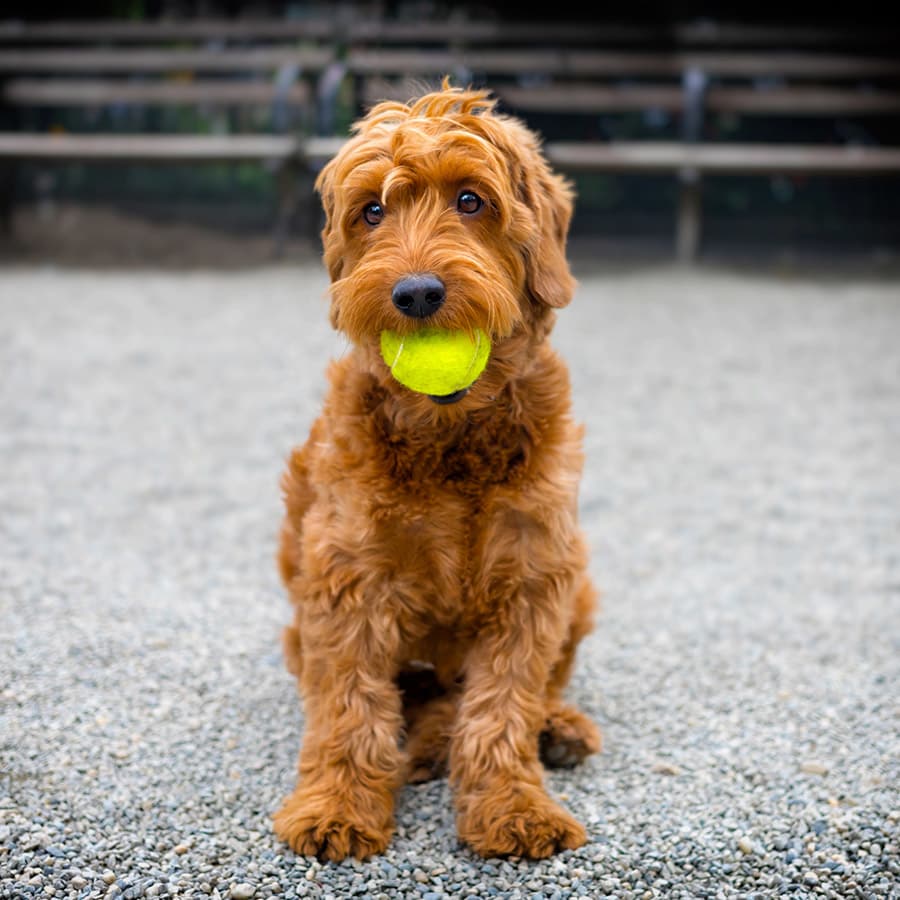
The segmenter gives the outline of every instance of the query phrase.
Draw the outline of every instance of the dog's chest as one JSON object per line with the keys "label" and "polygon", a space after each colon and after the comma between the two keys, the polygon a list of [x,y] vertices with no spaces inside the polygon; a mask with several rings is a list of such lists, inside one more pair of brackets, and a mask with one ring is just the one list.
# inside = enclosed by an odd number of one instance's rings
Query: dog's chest
{"label": "dog's chest", "polygon": [[442,495],[466,498],[468,502],[477,504],[482,496],[496,485],[510,485],[522,478],[530,444],[528,432],[524,427],[486,418],[469,423],[448,439],[436,440],[430,435],[417,433],[394,433],[385,435],[381,443],[385,471],[399,487],[416,486],[421,492],[434,491]]}
{"label": "dog's chest", "polygon": [[468,430],[459,441],[426,445],[395,438],[382,449],[389,464],[381,467],[382,482],[371,511],[381,556],[390,562],[396,584],[409,587],[409,594],[425,599],[425,604],[411,603],[435,623],[450,628],[465,627],[475,608],[472,601],[473,585],[483,581],[484,538],[492,529],[496,494],[521,486],[527,478],[528,439],[520,429],[494,429],[486,422],[483,427]]}
{"label": "dog's chest", "polygon": [[393,613],[415,633],[438,627],[457,631],[476,626],[475,586],[484,580],[483,566],[485,537],[490,531],[490,515],[475,497],[466,496],[446,485],[428,487],[409,485],[399,489],[391,501],[373,505],[370,521],[374,529],[370,551],[388,576]]}

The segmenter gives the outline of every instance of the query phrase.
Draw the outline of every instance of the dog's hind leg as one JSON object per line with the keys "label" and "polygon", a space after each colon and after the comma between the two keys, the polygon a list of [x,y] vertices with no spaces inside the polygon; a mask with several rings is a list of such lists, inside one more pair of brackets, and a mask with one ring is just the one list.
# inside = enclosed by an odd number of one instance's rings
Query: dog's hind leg
{"label": "dog's hind leg", "polygon": [[[542,763],[549,768],[571,767],[602,748],[602,741],[599,729],[584,713],[562,700],[562,693],[571,676],[578,642],[591,630],[596,594],[589,580],[585,577],[576,596],[575,613],[568,637],[560,657],[550,674],[545,705],[545,721],[539,736],[539,752]],[[396,680],[402,695],[406,735],[407,783],[419,783],[447,776],[449,767],[449,746],[458,710],[459,693],[456,689],[445,690],[431,667],[417,667],[403,670]]]}
{"label": "dog's hind leg", "polygon": [[[405,748],[407,757],[407,783],[420,783],[447,776],[449,767],[449,746],[458,710],[459,694],[436,697],[410,708],[404,708],[407,732]],[[555,698],[547,701],[545,723],[539,737],[540,760],[549,768],[571,767],[602,748],[601,735],[595,724],[580,710]]]}
{"label": "dog's hind leg", "polygon": [[448,694],[431,700],[423,706],[418,708],[408,726],[406,752],[408,764],[406,780],[410,783],[419,783],[447,776],[449,768],[449,754],[450,740],[457,714],[459,698],[458,694]]}
{"label": "dog's hind leg", "polygon": [[562,693],[571,676],[578,642],[592,629],[593,612],[596,605],[596,592],[586,576],[580,584],[576,597],[574,614],[568,637],[562,649],[562,654],[551,671],[547,689],[545,722],[539,737],[540,760],[548,767],[568,767],[576,765],[589,755],[601,750],[602,741],[599,729],[584,713],[562,700]]}
{"label": "dog's hind leg", "polygon": [[602,744],[601,734],[596,726],[582,711],[557,699],[548,701],[547,706],[545,723],[539,737],[539,750],[542,763],[549,768],[566,768],[576,765],[592,754],[600,751]]}
{"label": "dog's hind leg", "polygon": [[405,720],[407,768],[406,782],[419,783],[446,776],[448,772],[449,744],[458,705],[458,690],[448,692],[440,683],[433,668],[423,667],[403,670],[398,677],[397,683],[403,697],[403,711]]}
{"label": "dog's hind leg", "polygon": [[[315,491],[311,483],[306,460],[306,446],[293,450],[288,462],[288,466],[281,479],[281,485],[285,507],[285,514],[281,527],[277,559],[279,571],[284,584],[290,590],[292,583],[301,570],[301,542],[303,531],[303,520],[315,497]],[[291,596],[292,603],[297,601]]]}
{"label": "dog's hind leg", "polygon": [[[308,473],[306,461],[306,447],[293,450],[281,482],[285,506],[285,514],[281,527],[277,557],[278,567],[283,582],[288,589],[289,598],[296,611],[302,598],[294,593],[297,579],[301,571],[301,542],[304,516],[315,496]],[[282,632],[282,646],[286,669],[298,679],[302,677],[302,644],[300,631],[295,625],[286,626]]]}
{"label": "dog's hind leg", "polygon": [[302,677],[302,646],[300,634],[298,627],[293,626],[285,626],[282,631],[282,646],[285,665],[288,671],[298,679]]}

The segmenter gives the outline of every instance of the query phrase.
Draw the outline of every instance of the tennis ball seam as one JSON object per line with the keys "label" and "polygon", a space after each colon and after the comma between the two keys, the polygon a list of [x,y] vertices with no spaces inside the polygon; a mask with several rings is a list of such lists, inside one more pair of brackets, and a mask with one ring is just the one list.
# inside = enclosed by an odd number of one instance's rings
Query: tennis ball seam
{"label": "tennis ball seam", "polygon": [[405,337],[401,335],[393,361],[389,364],[389,368],[393,373],[393,370],[399,360],[404,348]]}

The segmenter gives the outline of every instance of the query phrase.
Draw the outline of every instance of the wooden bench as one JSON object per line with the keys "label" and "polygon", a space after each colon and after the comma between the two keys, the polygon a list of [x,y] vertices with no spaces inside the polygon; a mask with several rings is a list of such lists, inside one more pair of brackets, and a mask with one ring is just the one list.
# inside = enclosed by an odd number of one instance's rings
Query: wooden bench
{"label": "wooden bench", "polygon": [[[0,28],[0,110],[15,126],[0,133],[4,222],[9,227],[14,166],[26,162],[55,166],[67,163],[214,164],[262,163],[274,172],[279,196],[275,227],[276,251],[280,253],[296,203],[297,184],[301,174],[298,138],[316,131],[318,82],[334,60],[331,47],[270,45],[256,46],[183,46],[127,45],[141,37],[141,44],[165,34],[184,34],[139,22],[140,28],[122,28],[121,23],[53,23],[16,29],[10,47],[10,26]],[[174,110],[180,107],[215,114],[213,133],[182,133],[166,128],[161,132],[145,126],[143,118],[149,110]],[[71,114],[115,114],[116,126],[105,120],[92,132],[71,131]],[[265,112],[269,122],[262,132],[242,112]],[[219,33],[213,25],[202,30],[186,29],[199,40]],[[127,46],[101,46],[100,41],[124,39]],[[53,40],[74,41],[74,46],[47,47]],[[121,119],[131,133],[121,131]]]}
{"label": "wooden bench", "polygon": [[[900,58],[872,52],[868,45],[860,52],[821,50],[818,43],[839,40],[833,32],[797,32],[811,47],[795,51],[775,40],[786,35],[758,30],[725,32],[729,41],[751,45],[724,52],[713,44],[724,35],[686,32],[680,39],[703,45],[664,51],[644,52],[615,49],[586,51],[577,47],[557,50],[483,49],[428,51],[390,48],[350,50],[344,63],[361,111],[379,99],[407,99],[422,79],[435,83],[443,73],[455,74],[458,81],[488,85],[501,100],[501,107],[529,121],[539,114],[593,120],[625,114],[662,113],[674,122],[677,134],[638,140],[547,139],[545,151],[553,164],[570,173],[668,173],[680,179],[675,242],[679,259],[690,260],[697,255],[701,239],[702,179],[723,174],[766,176],[785,175],[877,177],[900,174],[900,147],[778,139],[759,142],[713,138],[707,133],[709,123],[722,115],[734,118],[768,117],[772,120],[898,119],[900,108]],[[775,41],[774,49],[752,46],[762,39]],[[884,50],[871,33],[864,36]]]}
{"label": "wooden bench", "polygon": [[[486,84],[499,96],[502,108],[528,119],[582,123],[568,133],[547,134],[546,150],[552,164],[569,173],[668,174],[679,181],[675,234],[679,258],[695,258],[701,237],[703,179],[728,174],[767,176],[782,174],[876,177],[900,174],[900,148],[869,142],[800,141],[784,135],[760,141],[713,136],[709,125],[722,117],[745,121],[766,118],[775,125],[799,119],[893,121],[900,111],[900,64],[886,30],[732,26],[704,22],[668,27],[624,27],[590,23],[470,22],[456,16],[442,22],[410,23],[337,18],[328,20],[254,21],[0,23],[0,75],[6,107],[27,110],[126,103],[144,105],[212,104],[249,107],[279,102],[314,112],[302,136],[256,142],[251,135],[197,135],[188,140],[165,134],[117,137],[102,135],[0,135],[0,159],[189,161],[256,158],[295,174],[304,167],[315,171],[340,143],[335,115],[341,89],[352,84],[352,115],[381,98],[409,99],[423,79],[436,83],[447,73],[458,83]],[[597,123],[647,115],[667,120],[667,129],[637,136],[597,134]],[[174,39],[191,46],[159,46]]]}
{"label": "wooden bench", "polygon": [[[308,127],[315,125],[311,106],[320,76],[333,61],[333,53],[325,48],[201,49],[136,48],[124,49],[89,48],[41,49],[0,49],[0,104],[19,111],[40,108],[79,108],[121,105],[256,107],[277,104],[306,113]],[[283,116],[283,131],[290,117]]]}
{"label": "wooden bench", "polygon": [[274,256],[281,256],[298,206],[297,196],[300,173],[308,171],[302,139],[287,135],[244,134],[238,135],[140,134],[85,134],[3,133],[0,137],[0,191],[2,195],[2,227],[8,234],[11,229],[12,191],[15,164],[27,162],[48,165],[94,164],[193,165],[251,163],[267,164],[274,170],[278,185],[278,207],[273,228]]}

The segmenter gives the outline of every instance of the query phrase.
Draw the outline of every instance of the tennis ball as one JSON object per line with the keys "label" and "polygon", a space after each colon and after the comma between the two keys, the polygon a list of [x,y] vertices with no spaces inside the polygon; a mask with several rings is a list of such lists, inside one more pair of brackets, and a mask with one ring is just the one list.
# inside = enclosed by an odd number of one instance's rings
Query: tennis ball
{"label": "tennis ball", "polygon": [[380,343],[382,357],[396,380],[413,391],[437,397],[450,395],[469,387],[485,369],[490,352],[490,338],[479,328],[472,334],[462,330],[453,331],[433,328],[424,328],[404,336],[389,330],[382,331]]}

